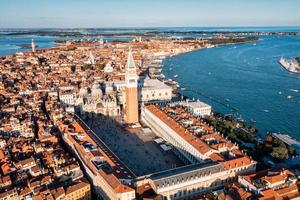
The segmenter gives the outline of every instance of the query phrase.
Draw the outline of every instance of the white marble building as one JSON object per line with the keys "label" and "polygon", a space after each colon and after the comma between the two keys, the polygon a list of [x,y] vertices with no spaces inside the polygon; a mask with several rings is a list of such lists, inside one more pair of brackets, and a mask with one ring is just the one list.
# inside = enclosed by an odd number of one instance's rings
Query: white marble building
{"label": "white marble building", "polygon": [[140,79],[139,82],[139,101],[142,102],[161,101],[171,101],[172,97],[172,88],[161,81],[157,79],[151,79],[147,77],[144,79]]}
{"label": "white marble building", "polygon": [[60,91],[59,93],[59,97],[60,101],[64,104],[62,105],[69,106],[73,106],[75,104],[76,98],[76,93],[72,91]]}
{"label": "white marble building", "polygon": [[109,62],[105,65],[104,70],[104,72],[107,73],[112,73],[113,72],[113,68],[110,62]]}
{"label": "white marble building", "polygon": [[207,116],[211,115],[212,110],[210,105],[203,103],[205,102],[197,101],[187,102],[189,101],[185,102],[187,103],[182,103],[188,108],[189,112],[196,116],[201,116],[199,117]]}

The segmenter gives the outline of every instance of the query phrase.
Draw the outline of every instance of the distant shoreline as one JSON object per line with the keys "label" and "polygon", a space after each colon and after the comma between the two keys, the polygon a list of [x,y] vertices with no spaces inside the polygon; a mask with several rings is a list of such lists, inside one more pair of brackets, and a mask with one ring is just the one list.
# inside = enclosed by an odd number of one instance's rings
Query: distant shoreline
{"label": "distant shoreline", "polygon": [[[174,30],[166,31],[167,30],[161,31],[154,29],[147,29],[141,33],[135,31],[130,29],[119,29],[122,30],[131,30],[130,32],[118,33],[83,33],[76,29],[64,29],[66,30],[70,30],[72,31],[67,31],[56,29],[58,30],[38,29],[39,30],[33,29],[20,30],[16,29],[0,30],[2,36],[6,36],[29,35],[45,36],[62,37],[98,37],[102,36],[109,37],[128,37],[143,36],[145,37],[150,36],[155,36],[159,35],[161,36],[165,36],[165,34],[179,35],[189,35],[193,34],[204,35],[224,35],[229,36],[227,35],[244,36],[300,36],[300,31],[246,31],[248,30],[242,31],[229,30],[221,31],[195,30],[185,31],[178,31]],[[98,29],[101,30],[119,30],[117,29]],[[96,29],[86,29],[89,30],[98,30]],[[143,28],[139,30],[144,30]]]}

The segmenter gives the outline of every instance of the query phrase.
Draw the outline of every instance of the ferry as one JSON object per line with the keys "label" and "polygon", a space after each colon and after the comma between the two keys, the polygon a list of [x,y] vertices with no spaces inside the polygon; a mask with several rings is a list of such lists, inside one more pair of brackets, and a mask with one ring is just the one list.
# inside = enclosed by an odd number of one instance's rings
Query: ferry
{"label": "ferry", "polygon": [[280,60],[279,61],[279,62],[282,66],[285,69],[290,72],[295,73],[300,73],[300,62],[299,64],[300,59],[299,57],[295,59],[291,60],[284,59],[282,56]]}

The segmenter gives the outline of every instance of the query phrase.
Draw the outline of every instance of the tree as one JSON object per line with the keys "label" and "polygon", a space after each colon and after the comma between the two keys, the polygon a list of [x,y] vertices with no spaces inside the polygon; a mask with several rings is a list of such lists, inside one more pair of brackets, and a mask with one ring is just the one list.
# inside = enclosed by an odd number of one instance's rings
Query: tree
{"label": "tree", "polygon": [[273,146],[278,147],[283,147],[281,148],[285,147],[286,149],[286,145],[283,143],[285,142],[283,142],[277,138],[275,138],[273,142]]}
{"label": "tree", "polygon": [[296,153],[296,151],[294,147],[290,146],[288,146],[288,149],[289,155],[295,155]]}
{"label": "tree", "polygon": [[274,147],[270,155],[274,158],[277,159],[281,160],[288,159],[289,155],[288,149],[284,147]]}
{"label": "tree", "polygon": [[250,126],[249,129],[250,132],[253,133],[257,133],[258,132],[257,128]]}

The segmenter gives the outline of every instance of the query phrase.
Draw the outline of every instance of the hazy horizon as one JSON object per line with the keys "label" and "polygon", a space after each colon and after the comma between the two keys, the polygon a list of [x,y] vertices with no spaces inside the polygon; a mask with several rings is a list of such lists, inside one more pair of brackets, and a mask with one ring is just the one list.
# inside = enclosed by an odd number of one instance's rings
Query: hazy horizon
{"label": "hazy horizon", "polygon": [[165,1],[153,0],[149,1],[143,0],[135,0],[129,1],[113,0],[109,1],[99,0],[72,1],[68,0],[61,1],[57,0],[45,0],[41,1],[31,0],[2,0],[0,3],[1,8],[0,19],[0,28],[102,28],[131,28],[172,27],[261,27],[300,26],[300,12],[297,11],[300,6],[300,1],[296,0],[288,0],[284,1],[278,0],[254,0],[250,1],[244,0],[203,0],[199,1],[195,0],[188,0],[184,1],[176,0],[163,0]]}
{"label": "hazy horizon", "polygon": [[[229,31],[233,31],[235,29],[240,29],[238,30],[245,29],[276,29],[280,28],[287,29],[295,29],[296,32],[300,31],[300,25],[298,26],[153,26],[145,27],[139,26],[125,27],[50,27],[52,28],[46,27],[24,27],[4,28],[0,27],[0,30],[23,30],[71,30],[75,30],[74,31],[82,29],[101,30],[131,30],[135,29],[142,30],[150,29],[152,30],[159,29],[163,30],[165,29],[169,29],[172,31],[176,29],[178,29],[178,31],[193,31],[192,29],[198,29],[196,28],[203,29],[210,29],[214,31],[223,31],[221,30],[213,30],[216,29],[232,29]],[[208,30],[198,30],[201,31],[210,31]],[[191,30],[183,30],[185,29],[189,29]]]}

